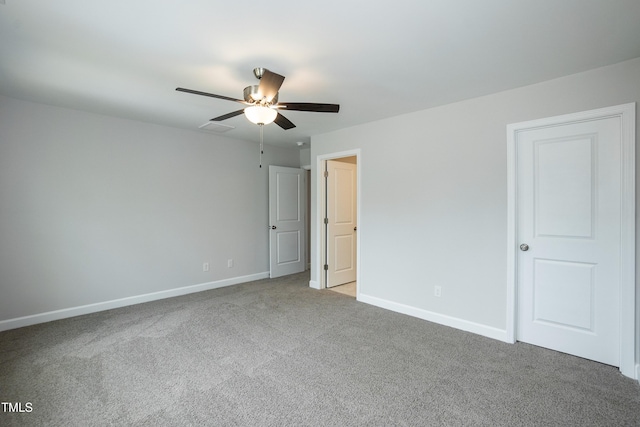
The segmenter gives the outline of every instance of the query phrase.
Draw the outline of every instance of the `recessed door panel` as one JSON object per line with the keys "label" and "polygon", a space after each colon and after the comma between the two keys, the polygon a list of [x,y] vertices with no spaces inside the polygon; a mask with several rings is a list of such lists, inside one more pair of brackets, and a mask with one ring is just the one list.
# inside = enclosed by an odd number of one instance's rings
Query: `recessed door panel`
{"label": "recessed door panel", "polygon": [[281,267],[283,264],[296,263],[300,261],[301,257],[300,251],[301,247],[300,242],[301,234],[297,229],[292,231],[288,231],[276,232],[277,246],[277,262]]}
{"label": "recessed door panel", "polygon": [[344,224],[355,224],[355,206],[352,200],[355,200],[355,171],[351,168],[341,167],[337,167],[332,171],[335,175],[332,181],[332,186],[335,197],[339,198],[333,205],[333,215],[335,219],[334,223],[339,225]]}
{"label": "recessed door panel", "polygon": [[335,271],[338,272],[354,269],[354,258],[352,255],[355,248],[355,240],[352,234],[336,236],[334,240],[335,250],[335,255],[334,259],[335,267]]}
{"label": "recessed door panel", "polygon": [[536,259],[534,263],[534,300],[533,321],[560,326],[586,332],[593,332],[594,321],[593,316],[595,311],[593,294],[594,290],[594,275],[596,266],[592,264],[550,260],[544,260]]}
{"label": "recessed door panel", "polygon": [[276,218],[277,221],[300,221],[301,217],[301,210],[302,204],[299,198],[302,193],[300,187],[302,178],[298,173],[276,172],[277,185],[276,188],[277,193]]}
{"label": "recessed door panel", "polygon": [[535,217],[536,235],[542,235],[581,238],[593,238],[593,230],[595,191],[595,159],[593,153],[596,144],[594,135],[535,141],[535,170]]}

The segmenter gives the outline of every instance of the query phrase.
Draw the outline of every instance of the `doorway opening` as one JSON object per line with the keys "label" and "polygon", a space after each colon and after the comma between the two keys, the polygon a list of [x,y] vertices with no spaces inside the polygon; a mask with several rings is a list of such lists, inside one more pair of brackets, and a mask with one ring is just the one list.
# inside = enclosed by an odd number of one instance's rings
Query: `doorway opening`
{"label": "doorway opening", "polygon": [[359,149],[351,152],[337,153],[333,155],[319,156],[317,160],[318,170],[318,192],[317,217],[318,237],[317,244],[318,250],[320,289],[330,289],[357,298],[360,291],[360,275],[359,262],[360,232],[358,228],[360,215],[359,200],[360,191],[359,180],[360,173],[359,156]]}

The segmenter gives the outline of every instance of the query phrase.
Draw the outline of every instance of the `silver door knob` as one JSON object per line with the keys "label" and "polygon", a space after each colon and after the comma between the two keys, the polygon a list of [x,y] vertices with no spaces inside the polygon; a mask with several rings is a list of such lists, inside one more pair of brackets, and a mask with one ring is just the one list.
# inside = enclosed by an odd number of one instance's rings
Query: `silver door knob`
{"label": "silver door knob", "polygon": [[527,244],[521,244],[520,246],[520,250],[523,251],[528,251],[529,247]]}

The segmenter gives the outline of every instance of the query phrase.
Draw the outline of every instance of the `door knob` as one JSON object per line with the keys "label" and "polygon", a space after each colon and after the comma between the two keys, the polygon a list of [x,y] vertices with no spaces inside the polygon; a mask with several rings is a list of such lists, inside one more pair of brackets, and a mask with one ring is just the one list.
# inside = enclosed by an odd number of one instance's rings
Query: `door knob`
{"label": "door knob", "polygon": [[274,231],[277,227],[274,225],[267,228],[274,229]]}
{"label": "door knob", "polygon": [[352,230],[357,231],[357,227],[353,227],[355,228]]}
{"label": "door knob", "polygon": [[529,247],[527,244],[524,243],[520,245],[520,250],[523,251],[528,251]]}

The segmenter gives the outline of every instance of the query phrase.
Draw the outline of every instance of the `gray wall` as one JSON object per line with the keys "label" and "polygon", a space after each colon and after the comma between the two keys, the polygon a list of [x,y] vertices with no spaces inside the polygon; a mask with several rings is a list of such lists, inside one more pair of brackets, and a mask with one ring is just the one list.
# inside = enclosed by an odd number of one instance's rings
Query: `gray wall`
{"label": "gray wall", "polygon": [[[611,66],[534,85],[413,113],[313,137],[311,147],[312,181],[312,283],[320,283],[317,207],[318,187],[317,159],[330,153],[361,149],[359,162],[361,198],[359,231],[360,243],[360,274],[359,289],[363,297],[385,304],[403,308],[404,312],[428,313],[429,317],[462,324],[491,337],[506,329],[507,231],[507,177],[506,124],[633,102],[640,102],[640,58]],[[442,285],[442,298],[433,296],[433,285]]]}
{"label": "gray wall", "polygon": [[304,148],[300,149],[300,165],[301,167],[310,165],[310,148]]}
{"label": "gray wall", "polygon": [[[299,149],[287,150],[266,146],[263,169],[258,169],[258,145],[203,132],[181,130],[0,97],[0,321],[9,319],[260,273],[268,272],[268,164],[299,167]],[[203,272],[203,262],[210,262],[210,272]],[[227,268],[227,259],[234,259],[234,267]]]}

